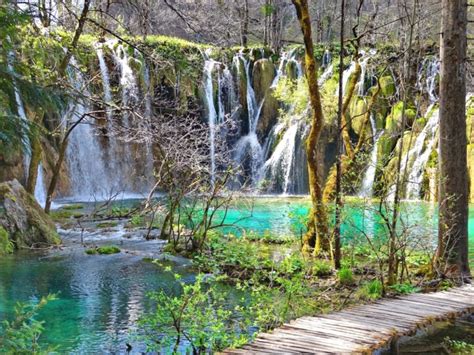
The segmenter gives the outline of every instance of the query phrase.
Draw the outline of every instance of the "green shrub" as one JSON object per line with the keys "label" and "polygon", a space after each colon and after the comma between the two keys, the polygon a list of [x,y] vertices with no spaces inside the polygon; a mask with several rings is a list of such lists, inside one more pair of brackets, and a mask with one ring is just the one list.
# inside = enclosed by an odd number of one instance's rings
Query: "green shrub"
{"label": "green shrub", "polygon": [[332,268],[331,264],[327,261],[321,260],[316,260],[312,267],[312,274],[319,277],[322,277],[331,275],[333,271]]}
{"label": "green shrub", "polygon": [[7,231],[2,227],[0,225],[0,255],[3,254],[8,254],[13,252],[14,246],[10,239],[9,240],[9,235]]}
{"label": "green shrub", "polygon": [[443,342],[450,351],[451,354],[473,354],[474,352],[474,344],[468,343],[464,341],[457,340],[453,340],[448,337],[445,337]]}
{"label": "green shrub", "polygon": [[15,307],[15,318],[11,321],[4,320],[0,325],[0,352],[7,354],[49,354],[55,350],[51,348],[45,349],[40,346],[38,340],[44,331],[44,322],[36,320],[35,318],[40,309],[44,307],[47,303],[56,299],[56,295],[48,295],[36,303],[32,302],[28,303],[18,303]]}
{"label": "green shrub", "polygon": [[421,289],[414,286],[409,283],[405,283],[401,284],[396,284],[392,286],[389,288],[396,292],[402,294],[408,294],[417,292],[421,291],[419,290]]}
{"label": "green shrub", "polygon": [[103,246],[86,250],[86,254],[91,255],[99,254],[102,255],[107,255],[119,253],[121,252],[120,248],[116,247],[118,246],[110,245],[106,245],[108,246]]}
{"label": "green shrub", "polygon": [[371,300],[375,300],[381,297],[383,293],[383,285],[380,280],[374,280],[364,283],[363,285],[360,289],[359,291],[359,295],[362,299],[363,298]]}
{"label": "green shrub", "polygon": [[343,284],[344,285],[349,285],[354,283],[354,279],[353,274],[351,269],[349,268],[343,267],[345,268],[341,268],[338,272],[337,275],[339,283]]}
{"label": "green shrub", "polygon": [[[146,314],[138,321],[144,331],[149,350],[161,353],[177,353],[179,345],[181,353],[208,353],[229,347],[241,345],[249,340],[247,336],[236,331],[235,324],[235,319],[232,319],[233,312],[227,305],[228,294],[213,280],[206,279],[200,273],[193,284],[187,284],[181,280],[179,275],[174,275],[180,289],[179,295],[167,293],[163,291],[150,293],[149,296],[156,306],[152,313]],[[159,340],[156,335],[160,334]],[[170,271],[170,267],[165,270]]]}

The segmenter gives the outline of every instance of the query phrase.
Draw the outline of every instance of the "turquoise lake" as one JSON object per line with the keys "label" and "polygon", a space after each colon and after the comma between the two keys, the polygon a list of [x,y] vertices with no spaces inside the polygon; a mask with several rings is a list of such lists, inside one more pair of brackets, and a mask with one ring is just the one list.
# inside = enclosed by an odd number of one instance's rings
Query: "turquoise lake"
{"label": "turquoise lake", "polygon": [[[33,300],[50,293],[57,293],[59,299],[46,306],[39,316],[45,323],[46,331],[41,341],[58,347],[58,352],[79,353],[96,353],[125,352],[125,343],[135,343],[133,336],[137,319],[151,307],[146,295],[151,290],[168,289],[172,292],[174,285],[171,275],[155,265],[145,261],[143,257],[158,256],[161,245],[158,241],[131,240],[117,241],[126,252],[108,256],[86,255],[83,247],[77,244],[77,236],[61,230],[66,245],[62,250],[50,252],[22,252],[0,258],[0,319],[11,318],[15,302]],[[232,227],[225,227],[227,232],[239,235],[246,233],[269,233],[299,236],[305,229],[300,219],[308,213],[309,199],[300,197],[274,198],[260,198],[236,202],[226,214],[225,224],[237,224]],[[344,212],[343,232],[345,244],[356,238],[364,239],[362,231],[371,237],[383,234],[384,228],[373,206],[353,201],[347,203]],[[416,236],[430,247],[435,247],[437,222],[436,209],[433,205],[420,202],[406,202],[403,208],[404,217],[400,227]],[[186,260],[177,259],[172,265],[175,271],[181,273],[185,280],[192,281],[194,277]],[[470,263],[474,265],[474,208],[470,208],[469,222],[470,238]],[[101,235],[94,235],[95,240],[100,240]]]}

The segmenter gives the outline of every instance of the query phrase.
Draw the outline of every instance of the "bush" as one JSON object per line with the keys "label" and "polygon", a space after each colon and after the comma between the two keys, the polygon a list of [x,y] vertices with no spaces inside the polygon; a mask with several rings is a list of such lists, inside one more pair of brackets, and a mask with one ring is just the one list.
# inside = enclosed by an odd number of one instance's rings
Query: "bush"
{"label": "bush", "polygon": [[418,292],[420,291],[420,288],[418,288],[408,283],[405,283],[401,284],[396,284],[392,286],[390,286],[390,289],[400,294],[408,294]]}
{"label": "bush", "polygon": [[179,275],[174,274],[175,280],[179,282],[180,295],[170,295],[163,291],[150,293],[149,297],[153,300],[156,306],[153,312],[142,317],[139,323],[144,330],[149,350],[167,353],[177,353],[179,347],[180,352],[187,353],[205,353],[222,349],[231,346],[238,346],[248,341],[247,337],[243,334],[236,332],[235,324],[231,322],[232,310],[227,309],[226,302],[228,295],[215,283],[219,280],[206,281],[203,274],[198,275],[194,284],[187,284],[181,280]]}
{"label": "bush", "polygon": [[374,280],[364,283],[363,285],[360,289],[359,291],[359,295],[362,299],[363,298],[371,300],[375,300],[381,297],[383,293],[383,284],[378,280]]}
{"label": "bush", "polygon": [[0,255],[4,254],[8,254],[13,252],[14,246],[10,239],[9,240],[9,235],[7,231],[2,227],[0,225]]}
{"label": "bush", "polygon": [[349,268],[342,268],[338,271],[337,275],[339,283],[343,284],[344,285],[349,285],[354,283],[354,280],[352,270]]}
{"label": "bush", "polygon": [[322,277],[331,275],[333,271],[331,266],[329,262],[321,260],[317,260],[314,264],[312,268],[312,274],[319,277]]}
{"label": "bush", "polygon": [[48,295],[36,303],[18,303],[15,307],[15,318],[11,321],[3,321],[0,325],[0,352],[8,354],[48,354],[54,351],[54,349],[45,349],[40,346],[38,342],[41,335],[44,331],[44,322],[35,320],[35,317],[40,309],[44,307],[47,303],[56,299],[56,295]]}

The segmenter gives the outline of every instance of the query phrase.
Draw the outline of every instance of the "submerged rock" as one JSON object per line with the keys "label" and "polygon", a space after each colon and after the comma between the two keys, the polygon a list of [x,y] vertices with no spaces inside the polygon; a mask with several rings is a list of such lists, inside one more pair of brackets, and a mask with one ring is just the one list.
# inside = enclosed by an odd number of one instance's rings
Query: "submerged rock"
{"label": "submerged rock", "polygon": [[14,244],[16,249],[23,247],[33,247],[55,245],[60,244],[60,239],[57,233],[56,228],[52,220],[42,209],[33,196],[29,194],[17,180],[13,180],[8,182],[0,183],[0,225],[8,234],[10,239]]}

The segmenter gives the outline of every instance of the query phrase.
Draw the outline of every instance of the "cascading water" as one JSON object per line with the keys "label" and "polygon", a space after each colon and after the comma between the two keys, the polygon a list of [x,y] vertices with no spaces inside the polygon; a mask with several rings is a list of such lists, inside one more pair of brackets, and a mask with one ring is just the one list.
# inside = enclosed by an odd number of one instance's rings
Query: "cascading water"
{"label": "cascading water", "polygon": [[361,188],[358,195],[363,198],[371,198],[373,194],[373,187],[376,173],[378,152],[378,142],[384,131],[382,130],[378,132],[377,131],[375,119],[372,114],[370,117],[370,119],[373,135],[373,146],[368,166],[363,178]]}
{"label": "cascading water", "polygon": [[263,149],[257,137],[257,130],[258,122],[265,98],[259,104],[257,102],[251,82],[250,68],[251,62],[245,58],[242,52],[241,52],[234,57],[233,62],[238,71],[240,67],[239,62],[242,63],[245,71],[246,85],[246,95],[248,118],[248,134],[240,138],[236,144],[235,149],[235,159],[237,163],[242,164],[247,160],[249,160],[250,170],[250,182],[254,185],[258,182],[259,170],[263,162]]}
{"label": "cascading water", "polygon": [[406,193],[406,198],[419,198],[422,181],[425,168],[431,154],[434,146],[436,143],[436,135],[439,123],[439,110],[437,109],[431,110],[431,115],[428,121],[422,131],[417,138],[414,146],[412,150],[412,153],[414,157],[412,166],[408,171],[408,176],[407,180]]}
{"label": "cascading water", "polygon": [[41,162],[38,166],[37,174],[37,178],[35,188],[34,195],[36,200],[40,205],[40,206],[44,207],[46,203],[46,198],[47,196],[45,187],[44,174],[44,170],[42,165]]}
{"label": "cascading water", "polygon": [[[84,119],[73,129],[69,138],[69,143],[67,149],[67,160],[69,167],[71,186],[72,197],[87,201],[94,198],[99,199],[109,198],[115,187],[110,185],[110,181],[106,170],[101,148],[90,117],[85,116],[89,110],[84,100],[80,99],[71,103],[65,115],[67,117],[65,121],[71,124],[82,118]],[[78,92],[88,92],[82,73],[70,68],[68,78],[74,88]],[[78,65],[73,57],[71,60],[72,68]]]}
{"label": "cascading water", "polygon": [[[213,184],[215,180],[216,163],[215,160],[215,129],[218,118],[214,100],[214,90],[213,79],[212,75],[215,67],[217,63],[213,60],[209,59],[205,61],[204,70],[204,82],[205,102],[207,110],[209,130],[210,158],[211,161],[210,168],[211,183]],[[221,114],[221,109],[219,109],[219,113]],[[217,94],[220,96],[220,93]]]}
{"label": "cascading water", "polygon": [[417,75],[417,87],[419,90],[427,93],[430,101],[432,103],[436,102],[438,99],[436,91],[437,85],[437,77],[439,73],[440,67],[440,62],[438,58],[434,57],[428,57],[430,58],[425,58],[419,68]]}

